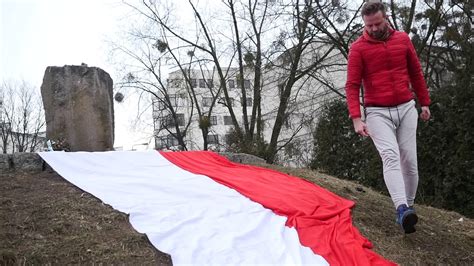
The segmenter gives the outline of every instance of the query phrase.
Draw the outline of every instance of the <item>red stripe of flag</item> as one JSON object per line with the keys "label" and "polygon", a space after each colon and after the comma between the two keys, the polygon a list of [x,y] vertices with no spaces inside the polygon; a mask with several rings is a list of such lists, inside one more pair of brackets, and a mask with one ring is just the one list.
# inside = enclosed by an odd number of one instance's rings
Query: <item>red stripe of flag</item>
{"label": "red stripe of flag", "polygon": [[309,247],[317,254],[321,255],[332,265],[396,265],[372,251],[372,245],[352,224],[350,209],[354,206],[354,202],[347,200],[305,180],[265,168],[234,163],[212,152],[200,151],[190,151],[186,152],[160,152],[164,157],[174,164],[190,172],[207,176],[219,183],[236,190],[243,195],[271,210],[275,213],[287,217],[287,226],[296,228],[302,245]]}

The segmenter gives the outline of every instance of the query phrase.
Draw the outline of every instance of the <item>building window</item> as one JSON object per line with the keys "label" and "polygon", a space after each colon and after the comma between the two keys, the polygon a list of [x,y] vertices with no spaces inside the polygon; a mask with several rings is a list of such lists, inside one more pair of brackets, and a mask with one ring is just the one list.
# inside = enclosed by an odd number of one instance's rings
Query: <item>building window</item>
{"label": "building window", "polygon": [[175,88],[179,87],[179,86],[181,82],[181,80],[179,79],[169,79],[167,80],[168,82],[168,87]]}
{"label": "building window", "polygon": [[250,80],[245,79],[244,82],[244,88],[246,89],[250,89],[251,85],[250,87]]}
{"label": "building window", "polygon": [[177,107],[178,105],[177,99],[176,95],[172,94],[174,95],[169,95],[170,104],[174,107]]}
{"label": "building window", "polygon": [[253,99],[251,97],[247,97],[246,100],[246,105],[247,107],[251,107],[253,103]]}
{"label": "building window", "polygon": [[176,146],[180,145],[179,144],[178,140],[173,135],[169,134],[169,135],[157,138],[157,145],[159,149]]}
{"label": "building window", "polygon": [[[161,118],[159,117],[160,111],[161,110],[156,109],[155,108],[152,112],[152,118],[155,120]],[[0,127],[1,129],[1,125],[0,123]]]}
{"label": "building window", "polygon": [[171,104],[174,107],[181,107],[185,105],[185,94],[170,94],[169,96]]}
{"label": "building window", "polygon": [[287,114],[284,119],[284,124],[285,128],[289,129],[291,126],[290,116],[291,115]]}
{"label": "building window", "polygon": [[[227,105],[225,97],[221,97],[218,101],[218,103],[223,105],[226,106],[227,106]],[[230,97],[229,98],[231,106],[234,106],[234,98]]]}
{"label": "building window", "polygon": [[184,126],[185,124],[184,114],[183,113],[179,113],[178,112],[177,117],[178,126]]}
{"label": "building window", "polygon": [[207,135],[207,140],[208,144],[219,144],[218,139],[218,135]]}
{"label": "building window", "polygon": [[210,107],[212,103],[213,98],[211,97],[203,97],[203,101],[202,103],[204,107]]}
{"label": "building window", "polygon": [[161,149],[166,147],[166,138],[164,137],[160,137],[156,139],[156,144],[158,149]]}
{"label": "building window", "polygon": [[179,144],[179,143],[178,139],[174,137],[174,136],[170,134],[171,135],[168,135],[167,139],[167,143],[169,147],[176,146],[180,145]]}
{"label": "building window", "polygon": [[231,116],[224,116],[224,125],[233,125],[232,121]]}
{"label": "building window", "polygon": [[169,135],[165,137],[161,137],[160,139],[161,143],[161,147],[169,147],[178,146],[179,144],[178,139],[173,136],[174,135],[169,134]]}
{"label": "building window", "polygon": [[161,128],[168,128],[175,127],[177,121],[178,126],[184,126],[185,124],[184,114],[180,113],[176,114],[177,117],[176,121],[174,120],[172,115],[170,114],[164,117],[161,121]]}
{"label": "building window", "polygon": [[[251,115],[248,115],[247,118],[247,120],[250,124],[251,120]],[[242,116],[242,121],[244,121],[244,117],[246,116]]]}
{"label": "building window", "polygon": [[206,81],[207,85],[207,88],[213,88],[213,80],[211,79],[207,79],[207,83]]}
{"label": "building window", "polygon": [[[170,102],[171,106],[176,107],[180,107],[185,106],[185,100],[186,102],[185,96],[187,95],[183,94],[170,94],[168,95]],[[153,101],[154,105],[156,106],[158,110],[162,110],[169,109],[170,107],[164,98],[162,99],[158,99]]]}
{"label": "building window", "polygon": [[235,81],[233,80],[228,80],[227,83],[228,81],[228,85],[229,89],[235,89]]}
{"label": "building window", "polygon": [[199,87],[201,88],[205,88],[206,86],[206,80],[204,79],[199,79]]}
{"label": "building window", "polygon": [[217,116],[210,116],[210,125],[212,126],[213,125],[217,125]]}
{"label": "building window", "polygon": [[192,88],[196,88],[197,86],[197,81],[198,80],[194,79],[189,80],[191,81],[191,86]]}
{"label": "building window", "polygon": [[160,99],[160,100],[157,101],[157,104],[158,110],[164,110],[168,107],[167,106],[164,101]]}

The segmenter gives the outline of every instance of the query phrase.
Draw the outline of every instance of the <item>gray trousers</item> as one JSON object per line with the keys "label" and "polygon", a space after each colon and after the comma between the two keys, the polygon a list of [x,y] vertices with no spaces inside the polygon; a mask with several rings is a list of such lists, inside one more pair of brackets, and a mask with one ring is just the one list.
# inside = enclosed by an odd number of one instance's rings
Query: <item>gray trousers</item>
{"label": "gray trousers", "polygon": [[374,143],[379,153],[383,163],[383,172],[384,180],[396,209],[400,204],[405,204],[412,206],[414,202],[418,184],[417,152],[416,147],[416,136],[418,113],[415,107],[415,103],[413,100],[406,103],[393,107],[366,107],[366,123],[370,136]]}

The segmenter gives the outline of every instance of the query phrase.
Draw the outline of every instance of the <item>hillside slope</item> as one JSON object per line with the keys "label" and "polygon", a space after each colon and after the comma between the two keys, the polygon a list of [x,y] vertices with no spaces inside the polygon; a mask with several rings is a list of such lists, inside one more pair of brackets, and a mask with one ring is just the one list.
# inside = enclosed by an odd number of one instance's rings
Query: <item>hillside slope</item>
{"label": "hillside slope", "polygon": [[376,191],[353,182],[341,179],[304,169],[292,169],[275,166],[267,166],[273,169],[303,178],[346,198],[355,201],[356,205],[352,212],[353,222],[363,235],[369,239],[375,246],[374,250],[384,257],[402,265],[474,265],[474,221],[455,212],[451,212],[427,206],[415,205],[419,219],[416,233],[407,235],[403,234],[400,228],[395,222],[395,211],[390,198]]}
{"label": "hillside slope", "polygon": [[[77,264],[90,263],[154,265],[171,265],[171,260],[169,256],[153,248],[145,236],[134,231],[128,222],[127,216],[114,210],[91,195],[80,190],[53,172],[45,171],[37,174],[17,173],[0,173],[0,265],[21,264]],[[394,222],[394,212],[389,198],[361,185],[308,170],[284,168],[275,166],[263,165],[293,175],[302,177],[346,198],[356,201],[356,206],[353,210],[353,221],[362,234],[371,240],[379,254],[402,265],[423,264],[459,264],[474,265],[474,222],[456,213],[423,206],[416,206],[420,219],[417,233],[404,236]]]}

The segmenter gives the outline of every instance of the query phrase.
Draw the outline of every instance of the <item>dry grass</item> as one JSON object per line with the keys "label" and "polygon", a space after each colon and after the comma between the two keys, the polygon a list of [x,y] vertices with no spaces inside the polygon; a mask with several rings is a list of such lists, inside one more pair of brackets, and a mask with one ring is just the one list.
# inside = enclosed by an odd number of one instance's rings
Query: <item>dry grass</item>
{"label": "dry grass", "polygon": [[[65,181],[55,173],[46,171],[38,174],[0,174],[0,265],[47,264],[87,264],[170,265],[171,261],[169,256],[153,248],[146,237],[133,230],[128,222],[128,217]],[[474,265],[474,222],[454,212],[449,212],[425,206],[417,206],[420,221],[415,234],[404,236],[394,222],[394,211],[389,198],[361,185],[308,170],[285,168],[269,165],[264,166],[307,179],[341,196],[356,201],[356,206],[353,211],[353,221],[362,234],[371,240],[379,254],[402,265]]]}
{"label": "dry grass", "polygon": [[58,265],[81,264],[93,264],[157,265],[171,265],[171,260],[169,256],[155,249],[149,242],[145,235],[137,233],[129,224],[127,215],[116,211],[96,198],[67,182],[55,173],[47,172],[36,174],[16,174],[0,175],[0,265],[35,265],[54,264]]}
{"label": "dry grass", "polygon": [[276,166],[264,165],[266,167],[281,171],[292,175],[301,177],[325,188],[345,198],[355,201],[356,205],[352,212],[353,222],[360,232],[374,244],[374,250],[381,255],[401,265],[474,265],[474,221],[457,213],[420,205],[415,205],[419,218],[419,222],[417,226],[417,233],[404,235],[395,221],[395,212],[390,198],[380,193],[351,181],[343,180],[310,170],[285,168]]}

